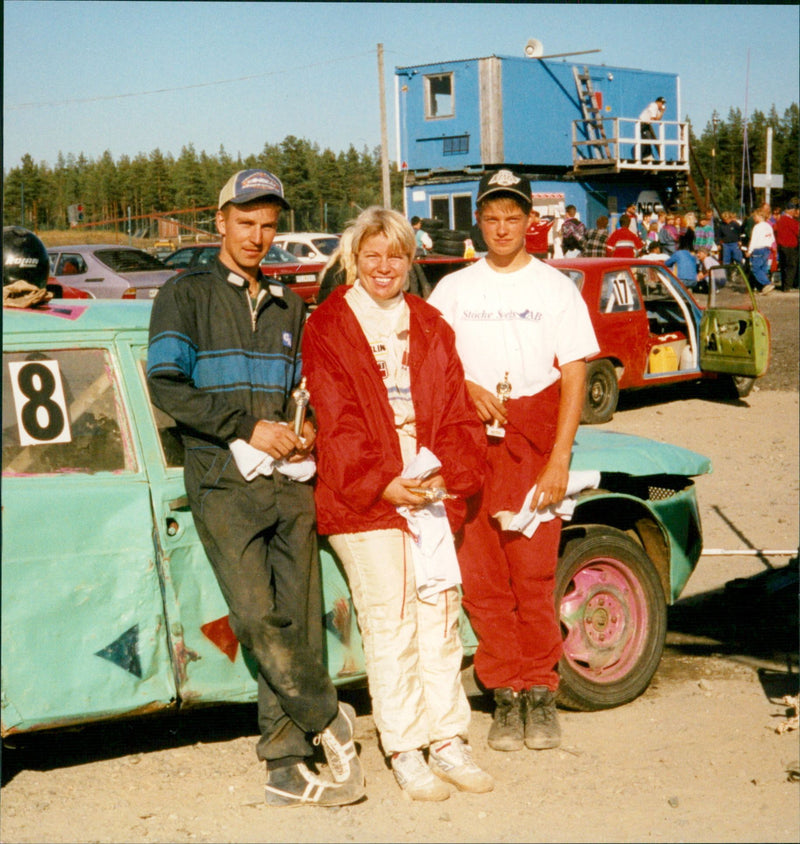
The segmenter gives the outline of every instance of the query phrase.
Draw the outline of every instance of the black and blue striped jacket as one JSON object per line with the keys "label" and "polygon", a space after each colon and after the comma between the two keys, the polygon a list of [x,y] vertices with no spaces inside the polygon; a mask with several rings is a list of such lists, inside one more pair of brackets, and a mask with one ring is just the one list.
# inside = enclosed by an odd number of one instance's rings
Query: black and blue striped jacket
{"label": "black and blue striped jacket", "polygon": [[306,313],[304,300],[284,285],[262,277],[261,284],[266,293],[252,312],[247,281],[215,259],[210,265],[175,276],[164,284],[154,301],[150,324],[147,379],[153,403],[176,420],[187,448],[208,443],[223,446],[237,438],[249,440],[257,420],[290,421],[294,413],[290,396],[301,375],[301,336]]}

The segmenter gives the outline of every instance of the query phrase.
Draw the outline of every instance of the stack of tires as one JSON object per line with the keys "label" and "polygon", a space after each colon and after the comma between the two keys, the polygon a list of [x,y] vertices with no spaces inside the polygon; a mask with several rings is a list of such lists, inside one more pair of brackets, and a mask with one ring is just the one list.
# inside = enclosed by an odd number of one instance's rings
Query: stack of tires
{"label": "stack of tires", "polygon": [[468,231],[449,229],[445,229],[443,224],[440,220],[433,218],[423,218],[421,222],[423,230],[429,234],[433,242],[432,252],[443,255],[463,257],[465,250],[465,241],[471,236]]}

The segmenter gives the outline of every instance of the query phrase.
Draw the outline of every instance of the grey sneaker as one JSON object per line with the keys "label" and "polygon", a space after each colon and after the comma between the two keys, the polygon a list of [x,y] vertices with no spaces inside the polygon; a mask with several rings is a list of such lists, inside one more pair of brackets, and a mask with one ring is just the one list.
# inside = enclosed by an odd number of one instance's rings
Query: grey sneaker
{"label": "grey sneaker", "polygon": [[426,765],[421,750],[399,752],[392,755],[391,764],[394,775],[404,794],[410,799],[420,801],[441,801],[449,798],[450,790],[443,782],[435,777],[430,768]]}
{"label": "grey sneaker", "polygon": [[356,716],[353,707],[346,703],[340,703],[337,715],[328,727],[314,737],[314,744],[321,744],[334,781],[338,783],[344,783],[354,778],[362,784],[364,779],[353,738]]}
{"label": "grey sneaker", "polygon": [[524,701],[524,717],[525,721],[524,734],[525,745],[531,749],[549,749],[559,746],[561,739],[561,732],[558,720],[555,701],[555,694],[545,686],[534,686],[522,693]]}
{"label": "grey sneaker", "polygon": [[304,762],[268,771],[265,792],[265,801],[268,806],[275,808],[285,808],[303,805],[336,806],[351,804],[362,798],[366,792],[363,782],[352,778],[346,783],[337,783],[323,779],[308,769]]}
{"label": "grey sneaker", "polygon": [[775,285],[772,283],[768,283],[767,285],[763,286],[760,292],[765,295],[771,292],[775,289]]}
{"label": "grey sneaker", "polygon": [[494,691],[494,698],[496,706],[492,724],[488,736],[488,744],[493,749],[501,751],[512,751],[521,750],[524,745],[524,733],[523,716],[521,706],[522,700],[519,694],[510,688],[501,688]]}
{"label": "grey sneaker", "polygon": [[456,786],[459,791],[482,793],[493,790],[494,782],[491,776],[480,768],[473,760],[471,747],[457,736],[446,741],[432,744],[429,751],[429,767],[439,778]]}

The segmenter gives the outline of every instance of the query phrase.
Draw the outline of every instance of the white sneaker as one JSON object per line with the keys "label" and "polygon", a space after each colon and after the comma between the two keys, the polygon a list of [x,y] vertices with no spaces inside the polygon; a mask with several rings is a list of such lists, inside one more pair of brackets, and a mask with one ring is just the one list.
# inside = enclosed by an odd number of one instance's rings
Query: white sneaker
{"label": "white sneaker", "polygon": [[434,773],[443,780],[456,786],[458,790],[475,793],[483,793],[493,790],[494,782],[491,776],[480,768],[473,760],[471,747],[459,737],[453,738],[430,746],[429,766]]}
{"label": "white sneaker", "polygon": [[450,789],[441,781],[433,776],[430,768],[426,765],[421,750],[394,753],[391,760],[393,773],[404,794],[412,800],[425,801],[441,801],[450,797]]}

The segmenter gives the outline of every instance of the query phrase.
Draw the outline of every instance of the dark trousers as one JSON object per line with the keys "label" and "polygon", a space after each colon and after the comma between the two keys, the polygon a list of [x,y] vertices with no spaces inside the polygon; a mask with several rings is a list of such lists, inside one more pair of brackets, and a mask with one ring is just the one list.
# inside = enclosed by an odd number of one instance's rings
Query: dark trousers
{"label": "dark trousers", "polygon": [[790,247],[778,246],[779,265],[781,274],[781,289],[786,290],[798,288],[798,247]]}
{"label": "dark trousers", "polygon": [[[650,123],[641,123],[641,137],[644,139],[656,140],[656,135]],[[648,144],[642,144],[641,150],[642,158],[643,159],[648,156],[652,156],[658,161],[658,156],[654,148]]]}
{"label": "dark trousers", "polygon": [[309,734],[323,730],[337,714],[338,696],[322,659],[322,600],[312,487],[289,479],[277,472],[271,477],[259,476],[249,483],[243,480],[228,450],[214,447],[188,450],[185,471],[187,493],[197,529],[230,611],[229,622],[233,632],[258,665],[258,720],[261,737],[256,748],[260,759],[269,761],[289,756],[306,757],[314,753]]}

